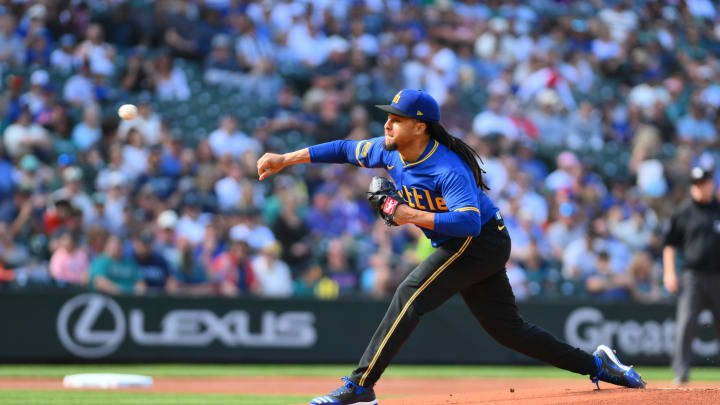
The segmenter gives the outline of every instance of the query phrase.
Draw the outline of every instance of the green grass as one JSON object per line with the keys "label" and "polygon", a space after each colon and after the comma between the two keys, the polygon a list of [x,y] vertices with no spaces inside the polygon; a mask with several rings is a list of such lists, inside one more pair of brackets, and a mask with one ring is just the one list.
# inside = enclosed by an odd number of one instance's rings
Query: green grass
{"label": "green grass", "polygon": [[[312,376],[338,378],[349,373],[355,367],[351,365],[254,365],[182,364],[101,364],[95,365],[86,364],[82,365],[0,365],[0,377],[31,377],[58,378],[68,374],[98,372],[109,372],[139,374],[161,377],[183,376],[194,377],[237,376]],[[576,378],[573,373],[547,366],[483,366],[449,365],[432,366],[420,365],[392,365],[388,369],[384,376],[423,378],[455,378],[459,377],[514,378]],[[649,367],[638,366],[638,370],[646,380],[672,380],[672,373],[669,367]],[[702,367],[694,367],[691,376],[693,381],[720,381],[720,368]]]}
{"label": "green grass", "polygon": [[308,396],[288,395],[249,395],[227,394],[176,394],[129,392],[57,391],[0,390],[0,405],[37,405],[41,404],[56,405],[252,405],[287,405],[293,403],[303,403],[308,400]]}

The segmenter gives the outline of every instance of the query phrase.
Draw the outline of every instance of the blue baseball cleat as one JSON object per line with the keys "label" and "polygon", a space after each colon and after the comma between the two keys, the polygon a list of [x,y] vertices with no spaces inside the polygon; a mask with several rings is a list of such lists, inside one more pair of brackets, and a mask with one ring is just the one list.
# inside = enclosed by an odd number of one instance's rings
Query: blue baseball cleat
{"label": "blue baseball cleat", "polygon": [[596,384],[599,390],[599,381],[602,381],[617,385],[633,388],[645,388],[646,384],[638,373],[631,366],[627,366],[621,363],[616,356],[613,350],[604,345],[600,345],[593,354],[597,368],[597,375],[590,377],[591,381]]}
{"label": "blue baseball cleat", "polygon": [[342,379],[345,383],[341,386],[327,395],[314,398],[310,403],[312,405],[377,405],[378,403],[372,388],[364,388],[350,381],[348,377],[343,377]]}

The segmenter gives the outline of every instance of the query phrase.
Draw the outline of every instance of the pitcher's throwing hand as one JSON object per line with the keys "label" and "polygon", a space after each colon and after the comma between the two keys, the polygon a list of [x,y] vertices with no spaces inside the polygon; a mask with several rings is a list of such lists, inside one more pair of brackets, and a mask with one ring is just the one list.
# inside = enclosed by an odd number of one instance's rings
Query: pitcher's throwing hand
{"label": "pitcher's throwing hand", "polygon": [[309,152],[307,148],[293,152],[282,154],[266,153],[258,160],[257,164],[259,180],[261,181],[270,176],[278,172],[287,166],[302,163],[311,163]]}
{"label": "pitcher's throwing hand", "polygon": [[271,153],[266,153],[258,160],[257,165],[259,180],[261,181],[270,176],[276,173],[286,166],[284,164],[284,159],[282,155]]}

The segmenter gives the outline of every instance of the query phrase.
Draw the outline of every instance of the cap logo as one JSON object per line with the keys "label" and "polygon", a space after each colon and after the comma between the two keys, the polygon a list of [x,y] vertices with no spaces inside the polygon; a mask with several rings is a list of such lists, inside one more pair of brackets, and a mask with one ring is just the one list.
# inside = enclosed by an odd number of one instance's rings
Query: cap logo
{"label": "cap logo", "polygon": [[418,110],[416,115],[421,116],[424,114],[419,110]]}
{"label": "cap logo", "polygon": [[401,96],[402,90],[395,95],[392,101],[393,104],[398,104],[399,101]]}

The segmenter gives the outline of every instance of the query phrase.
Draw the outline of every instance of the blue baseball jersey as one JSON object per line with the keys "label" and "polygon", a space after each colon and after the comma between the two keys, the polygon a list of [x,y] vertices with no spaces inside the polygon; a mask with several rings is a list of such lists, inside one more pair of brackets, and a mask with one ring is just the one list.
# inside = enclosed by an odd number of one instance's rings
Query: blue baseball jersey
{"label": "blue baseball jersey", "polygon": [[452,237],[477,236],[480,232],[482,226],[498,213],[498,209],[492,201],[476,183],[472,171],[462,158],[442,144],[432,138],[425,150],[415,162],[406,162],[398,151],[388,151],[383,148],[384,136],[368,140],[358,141],[335,141],[309,147],[311,162],[348,163],[367,168],[386,168],[398,190],[412,208],[437,213],[433,230],[420,227],[432,243],[436,247]]}

